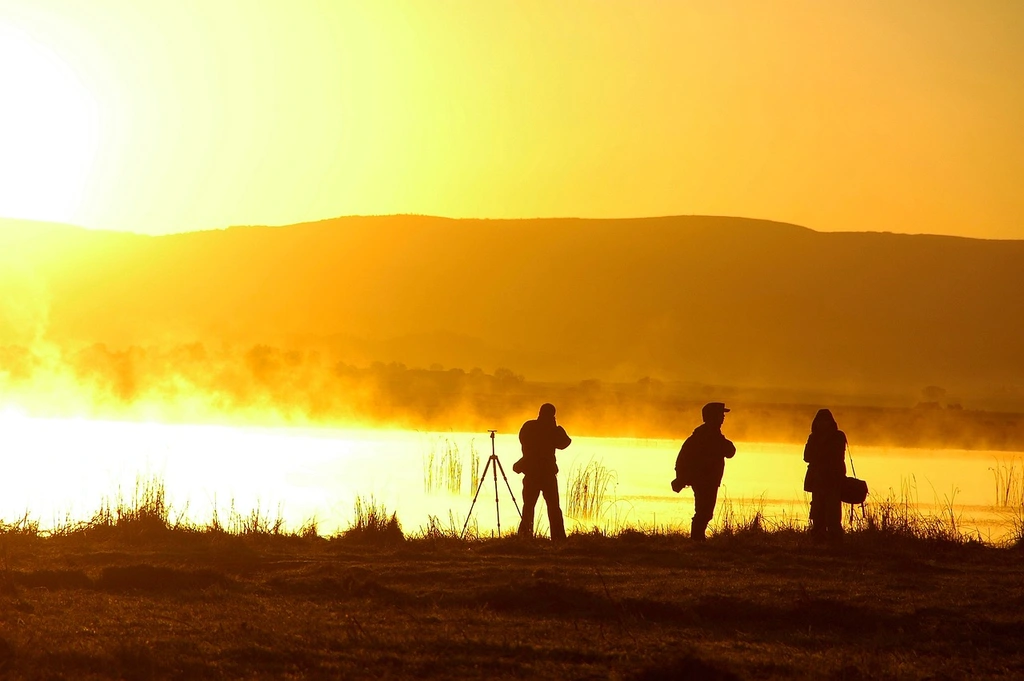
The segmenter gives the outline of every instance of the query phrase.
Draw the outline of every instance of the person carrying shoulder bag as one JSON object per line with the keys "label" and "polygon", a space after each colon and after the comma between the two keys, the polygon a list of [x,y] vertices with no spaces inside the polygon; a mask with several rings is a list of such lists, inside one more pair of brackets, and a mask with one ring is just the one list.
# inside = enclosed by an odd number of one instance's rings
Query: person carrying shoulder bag
{"label": "person carrying shoulder bag", "polygon": [[829,409],[820,409],[813,419],[803,458],[807,465],[803,489],[811,494],[810,511],[809,517],[812,535],[816,541],[839,541],[843,536],[842,517],[842,489],[846,474],[846,459],[847,438],[845,433],[839,429],[836,420]]}

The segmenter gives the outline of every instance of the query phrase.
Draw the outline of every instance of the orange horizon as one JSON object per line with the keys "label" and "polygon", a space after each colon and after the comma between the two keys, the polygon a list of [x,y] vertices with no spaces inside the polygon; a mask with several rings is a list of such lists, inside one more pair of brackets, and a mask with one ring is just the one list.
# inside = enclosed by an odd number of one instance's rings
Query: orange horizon
{"label": "orange horizon", "polygon": [[225,2],[199,12],[167,0],[131,7],[109,0],[101,22],[89,8],[61,0],[15,0],[0,13],[0,56],[20,69],[0,76],[0,94],[19,105],[0,112],[0,142],[9,151],[0,162],[0,215],[151,234],[214,229],[230,225],[287,225],[347,215],[435,215],[456,218],[525,219],[540,216],[611,218],[668,215],[731,215],[786,222],[824,231],[884,231],[1022,239],[1024,140],[1016,133],[1024,92],[1018,73],[1024,70],[1024,5],[940,0],[925,7],[839,1],[768,7],[755,1],[610,4],[459,0],[441,5],[395,0],[336,3],[250,3],[241,15]]}

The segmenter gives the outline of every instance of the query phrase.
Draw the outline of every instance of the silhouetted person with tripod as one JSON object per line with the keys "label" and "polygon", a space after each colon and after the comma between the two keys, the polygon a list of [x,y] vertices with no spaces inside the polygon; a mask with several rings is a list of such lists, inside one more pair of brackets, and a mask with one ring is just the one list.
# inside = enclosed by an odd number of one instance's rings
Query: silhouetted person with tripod
{"label": "silhouetted person with tripod", "polygon": [[804,460],[808,465],[804,483],[804,491],[811,493],[810,512],[811,532],[816,541],[830,540],[839,541],[843,535],[841,489],[847,472],[845,463],[847,443],[845,432],[839,430],[836,420],[829,409],[819,409],[812,422],[811,431],[804,449]]}
{"label": "silhouetted person with tripod", "polygon": [[712,402],[702,408],[702,422],[684,442],[677,456],[675,467],[676,477],[672,482],[672,489],[678,493],[685,486],[693,487],[695,511],[691,523],[691,538],[695,541],[705,541],[707,527],[713,517],[718,491],[723,477],[726,458],[732,458],[736,450],[735,445],[720,432],[727,410],[724,403]]}
{"label": "silhouetted person with tripod", "polygon": [[535,507],[540,495],[543,494],[547,510],[552,540],[564,540],[566,536],[558,495],[557,471],[555,451],[564,449],[571,444],[571,440],[562,427],[557,425],[555,417],[555,406],[547,402],[540,407],[538,418],[523,423],[519,435],[523,456],[513,466],[513,471],[523,474],[523,501],[522,518],[518,532],[520,536],[533,536]]}

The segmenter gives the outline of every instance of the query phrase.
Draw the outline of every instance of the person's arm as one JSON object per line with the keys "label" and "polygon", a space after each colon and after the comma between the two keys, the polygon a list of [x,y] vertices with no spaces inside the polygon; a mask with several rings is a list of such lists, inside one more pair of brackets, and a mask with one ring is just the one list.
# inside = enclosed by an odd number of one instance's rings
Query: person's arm
{"label": "person's arm", "polygon": [[526,474],[526,469],[530,464],[527,457],[528,450],[527,441],[529,437],[529,421],[521,427],[519,434],[519,439],[521,446],[522,455],[518,460],[514,462],[512,467],[514,472],[522,474]]}
{"label": "person's arm", "polygon": [[562,426],[557,426],[556,428],[554,442],[556,448],[560,450],[567,448],[571,444],[571,440]]}
{"label": "person's arm", "polygon": [[723,436],[723,456],[726,458],[733,458],[736,452],[736,448],[733,442],[732,442]]}

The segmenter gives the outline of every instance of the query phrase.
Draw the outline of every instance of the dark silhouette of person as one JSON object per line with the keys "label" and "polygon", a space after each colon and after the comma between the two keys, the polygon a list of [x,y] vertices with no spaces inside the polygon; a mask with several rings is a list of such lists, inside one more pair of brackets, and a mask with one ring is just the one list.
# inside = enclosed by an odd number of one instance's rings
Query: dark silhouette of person
{"label": "dark silhouette of person", "polygon": [[819,409],[812,422],[811,431],[804,449],[804,460],[808,465],[804,481],[804,491],[811,493],[810,512],[811,532],[816,540],[839,540],[843,535],[842,518],[841,488],[846,475],[845,461],[847,442],[846,434],[841,431],[831,411],[827,409]]}
{"label": "dark silhouette of person", "polygon": [[736,449],[733,443],[720,432],[728,409],[723,402],[711,402],[702,407],[702,422],[682,444],[675,463],[676,477],[672,482],[672,489],[677,492],[688,485],[693,488],[695,509],[691,524],[691,540],[705,541],[707,527],[713,517],[718,492],[724,473],[725,459],[734,457]]}
{"label": "dark silhouette of person", "polygon": [[554,405],[545,402],[540,408],[538,417],[523,424],[519,434],[523,456],[513,466],[513,471],[523,474],[523,503],[522,518],[518,531],[520,536],[533,536],[535,507],[540,495],[543,494],[547,510],[552,540],[558,541],[566,538],[563,518],[558,496],[556,450],[563,450],[571,444],[571,440],[563,428],[556,423]]}

